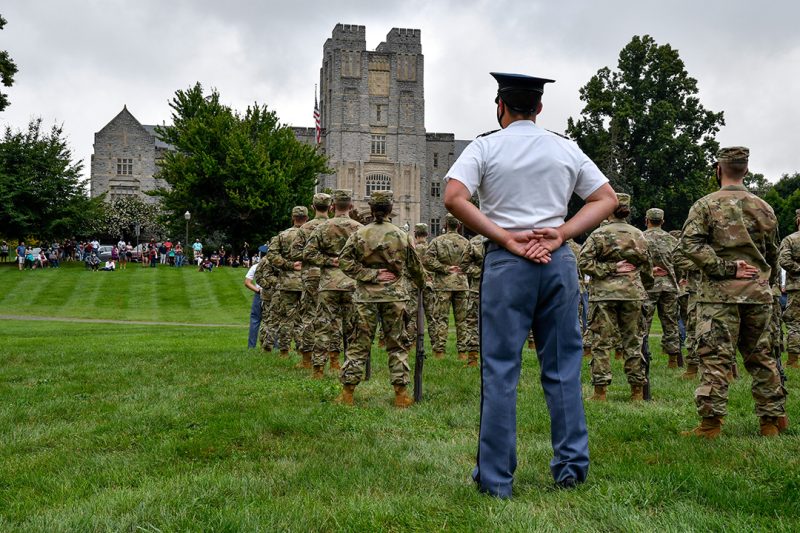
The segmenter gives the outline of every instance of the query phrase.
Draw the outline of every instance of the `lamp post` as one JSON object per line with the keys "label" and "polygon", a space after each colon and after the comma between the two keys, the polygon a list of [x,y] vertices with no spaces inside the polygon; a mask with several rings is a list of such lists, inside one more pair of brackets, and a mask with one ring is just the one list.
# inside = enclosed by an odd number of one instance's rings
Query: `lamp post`
{"label": "lamp post", "polygon": [[184,213],[184,217],[186,222],[186,231],[184,248],[189,246],[188,237],[188,226],[191,215],[189,211],[188,210]]}

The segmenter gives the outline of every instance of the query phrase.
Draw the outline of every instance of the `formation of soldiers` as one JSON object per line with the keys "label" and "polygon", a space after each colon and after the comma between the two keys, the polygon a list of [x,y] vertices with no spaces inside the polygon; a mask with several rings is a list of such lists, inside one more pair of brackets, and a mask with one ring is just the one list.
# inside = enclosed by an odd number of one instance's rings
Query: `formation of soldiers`
{"label": "formation of soldiers", "polygon": [[[777,435],[788,426],[780,355],[783,348],[782,320],[787,328],[788,367],[800,368],[800,230],[787,237],[778,248],[777,220],[769,205],[734,183],[746,172],[749,150],[735,146],[719,152],[720,191],[699,200],[691,210],[682,231],[664,232],[664,210],[654,207],[647,211],[644,232],[626,222],[631,212],[631,196],[619,193],[617,210],[579,246],[573,240],[568,243],[576,256],[581,292],[588,292],[588,309],[578,308],[577,319],[584,315],[584,354],[589,357],[594,401],[607,401],[606,393],[612,381],[611,354],[623,360],[632,401],[642,401],[648,380],[646,358],[652,320],[657,312],[662,328],[661,347],[670,369],[684,367],[682,344],[687,349],[683,379],[701,379],[694,397],[702,423],[688,434],[711,438],[718,437],[727,408],[727,386],[737,375],[736,354],[738,349],[753,380],[753,395],[762,435]],[[455,321],[457,354],[470,368],[479,364],[479,293],[484,244],[481,236],[469,240],[458,233],[459,221],[449,213],[445,221],[445,233],[429,241],[426,224],[416,224],[413,237],[391,223],[392,191],[373,192],[369,214],[354,212],[351,190],[335,190],[332,195],[317,193],[313,199],[314,217],[310,221],[305,206],[292,209],[293,226],[274,236],[254,278],[264,291],[261,342],[264,351],[276,348],[287,358],[292,342],[301,357],[298,367],[310,369],[312,378],[323,379],[326,362],[342,383],[341,403],[352,404],[355,387],[362,381],[377,327],[387,350],[391,382],[395,390],[395,406],[406,407],[413,402],[405,391],[409,383],[409,353],[416,335],[418,309],[424,309],[434,358],[444,358],[451,310]],[[788,304],[783,312],[779,300],[782,290],[788,294]],[[779,266],[787,273],[784,287],[780,286]]]}

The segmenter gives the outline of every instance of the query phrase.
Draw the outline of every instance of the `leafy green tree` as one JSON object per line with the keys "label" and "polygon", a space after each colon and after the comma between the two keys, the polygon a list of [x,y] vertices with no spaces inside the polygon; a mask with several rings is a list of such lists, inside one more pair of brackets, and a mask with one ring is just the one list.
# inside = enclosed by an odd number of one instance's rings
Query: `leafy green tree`
{"label": "leafy green tree", "polygon": [[763,174],[748,172],[744,179],[744,184],[748,189],[751,192],[762,198],[774,187],[766,178]]}
{"label": "leafy green tree", "polygon": [[258,103],[247,108],[243,115],[221,104],[219,95],[215,90],[206,96],[199,82],[191,89],[177,91],[171,103],[173,126],[159,127],[158,132],[164,141],[173,145],[177,151],[167,153],[160,165],[158,176],[170,186],[155,193],[162,198],[164,212],[171,213],[174,232],[183,227],[183,213],[190,210],[193,232],[206,236],[216,234],[218,238],[237,245],[242,242],[265,242],[267,238],[290,225],[290,211],[293,206],[310,204],[318,174],[329,172],[325,158],[313,147],[297,141],[291,129],[281,124],[276,114]]}
{"label": "leafy green tree", "polygon": [[646,208],[657,207],[664,209],[667,229],[680,227],[694,201],[708,192],[707,178],[718,147],[715,136],[724,123],[723,114],[705,110],[697,96],[697,81],[689,76],[677,51],[669,45],[658,45],[651,36],[636,36],[621,50],[616,71],[604,66],[580,90],[580,98],[585,104],[578,119],[569,118],[567,132],[606,174],[615,190],[631,194],[633,198],[633,216],[636,223],[642,225]]}
{"label": "leafy green tree", "polygon": [[83,233],[90,220],[98,215],[100,208],[100,199],[88,199],[80,179],[82,161],[74,162],[61,126],[53,126],[49,132],[43,131],[41,119],[35,119],[30,122],[26,131],[14,131],[7,127],[0,145],[0,227],[6,237],[19,238],[35,237],[40,239],[61,238]]}
{"label": "leafy green tree", "polygon": [[[10,87],[13,83],[13,79],[18,69],[8,52],[4,50],[0,50],[0,82],[6,87]],[[8,95],[0,92],[0,111],[3,111],[9,104]],[[7,22],[6,19],[0,16],[0,30],[2,30]]]}
{"label": "leafy green tree", "polygon": [[796,231],[797,227],[795,223],[796,214],[796,210],[800,208],[800,173],[784,174],[778,182],[771,186],[762,197],[771,205],[778,219],[780,236],[784,237]]}

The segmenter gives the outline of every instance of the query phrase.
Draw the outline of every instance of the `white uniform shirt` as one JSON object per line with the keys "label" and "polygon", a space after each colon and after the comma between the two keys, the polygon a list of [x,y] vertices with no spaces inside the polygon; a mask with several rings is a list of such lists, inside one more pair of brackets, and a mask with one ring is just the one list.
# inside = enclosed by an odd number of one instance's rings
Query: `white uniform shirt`
{"label": "white uniform shirt", "polygon": [[254,280],[255,272],[257,268],[258,264],[259,263],[256,263],[251,266],[246,274],[245,278],[250,280]]}
{"label": "white uniform shirt", "polygon": [[481,212],[499,226],[507,230],[526,230],[534,228],[557,227],[563,224],[570,198],[573,192],[584,200],[609,180],[574,142],[537,127],[533,121],[519,120],[488,136],[478,138],[467,147],[447,173],[445,180],[454,179],[464,184],[472,195],[477,189]]}

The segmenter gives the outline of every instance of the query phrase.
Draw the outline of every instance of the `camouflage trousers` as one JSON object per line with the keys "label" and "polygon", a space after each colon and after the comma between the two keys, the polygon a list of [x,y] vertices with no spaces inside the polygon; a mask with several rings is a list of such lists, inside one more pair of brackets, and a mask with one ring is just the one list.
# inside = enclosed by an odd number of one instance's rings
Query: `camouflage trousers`
{"label": "camouflage trousers", "polygon": [[678,323],[679,311],[677,293],[663,292],[657,293],[648,293],[648,299],[643,302],[643,327],[642,336],[650,334],[653,318],[657,309],[663,332],[661,340],[662,351],[668,355],[676,355],[680,353],[680,340]]}
{"label": "camouflage trousers", "polygon": [[[436,333],[433,326],[434,322],[434,313],[436,302],[436,294],[431,288],[427,287],[422,290],[424,315],[428,325],[427,332],[433,346]],[[410,299],[407,303],[406,309],[409,315],[409,322],[407,330],[407,335],[409,340],[412,344],[416,341],[417,329],[418,292],[411,290]]]}
{"label": "camouflage trousers", "polygon": [[259,335],[262,350],[267,351],[272,351],[276,341],[279,322],[277,319],[277,314],[272,310],[276,309],[279,295],[277,290],[272,290],[269,298],[262,299],[262,318]]}
{"label": "camouflage trousers", "polygon": [[773,311],[771,326],[773,354],[774,354],[780,357],[785,350],[786,346],[784,342],[782,314],[782,310],[779,297],[774,298],[772,309]]}
{"label": "camouflage trousers", "polygon": [[783,320],[786,325],[787,334],[786,347],[786,351],[790,354],[800,355],[800,291],[790,291],[788,294],[788,299],[786,308],[783,312]]}
{"label": "camouflage trousers", "polygon": [[700,359],[700,383],[695,392],[695,401],[700,417],[727,416],[728,390],[729,385],[727,375],[735,361],[737,347],[743,356],[744,366],[752,377],[751,391],[755,402],[756,416],[781,417],[785,412],[785,398],[786,392],[781,383],[776,361],[771,351],[772,347],[771,328],[773,312],[772,304],[736,304],[699,302],[697,306],[697,321],[696,330],[697,352]]}
{"label": "camouflage trousers", "polygon": [[304,290],[302,295],[299,322],[300,333],[298,350],[301,352],[313,352],[315,347],[316,340],[318,292],[319,278],[312,278],[304,281]]}
{"label": "camouflage trousers", "polygon": [[[587,321],[586,327],[584,329],[582,335],[584,348],[591,349],[594,343],[593,334],[591,327],[591,322],[595,304],[590,301],[588,306]],[[615,323],[611,336],[612,342],[616,350],[620,346],[619,333]],[[529,339],[533,340],[532,330],[529,334]]]}
{"label": "camouflage trousers", "polygon": [[468,351],[466,325],[469,301],[469,291],[436,291],[436,300],[434,316],[434,322],[435,336],[432,340],[432,348],[434,352],[445,352],[448,336],[450,309],[452,305],[456,328],[457,349],[459,353]]}
{"label": "camouflage trousers", "polygon": [[615,330],[619,330],[619,341],[624,361],[624,369],[628,382],[632,385],[644,385],[646,380],[641,349],[641,339],[639,335],[642,306],[642,300],[630,301],[603,301],[595,302],[590,316],[589,326],[593,340],[591,365],[592,375],[592,384],[598,386],[608,386],[612,380],[610,357],[617,345]]}
{"label": "camouflage trousers", "polygon": [[276,316],[278,322],[277,337],[277,342],[279,350],[290,350],[293,339],[296,346],[299,346],[299,339],[301,334],[300,323],[300,319],[302,291],[291,291],[279,290],[276,304],[271,310],[271,314]]}
{"label": "camouflage trousers", "polygon": [[316,312],[315,333],[317,338],[312,357],[312,365],[317,366],[324,366],[330,352],[341,352],[344,347],[343,339],[350,341],[354,328],[354,308],[352,291],[335,291],[325,290],[318,293],[318,304]]}
{"label": "camouflage trousers", "polygon": [[476,291],[469,291],[468,309],[465,320],[466,340],[466,352],[477,352],[480,350],[479,327],[480,301],[480,294]]}
{"label": "camouflage trousers", "polygon": [[407,322],[409,317],[406,311],[407,301],[398,301],[394,302],[355,302],[356,328],[350,342],[340,374],[341,384],[357,384],[362,381],[366,368],[379,318],[383,323],[391,384],[408,386],[410,371],[408,356]]}
{"label": "camouflage trousers", "polygon": [[687,365],[695,365],[699,366],[700,362],[697,352],[696,331],[697,315],[697,302],[691,295],[688,299],[687,307],[686,330],[686,339],[685,343],[687,351],[686,361]]}

